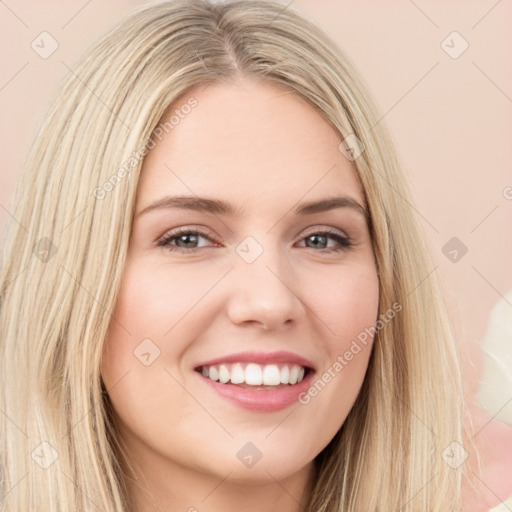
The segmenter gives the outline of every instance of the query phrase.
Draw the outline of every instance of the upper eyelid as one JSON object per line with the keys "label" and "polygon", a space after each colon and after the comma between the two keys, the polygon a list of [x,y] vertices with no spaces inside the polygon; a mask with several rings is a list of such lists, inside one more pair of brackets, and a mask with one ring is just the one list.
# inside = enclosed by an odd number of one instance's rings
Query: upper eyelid
{"label": "upper eyelid", "polygon": [[[192,225],[188,226],[183,226],[171,229],[168,230],[161,235],[159,239],[167,236],[168,235],[176,236],[184,232],[197,232],[202,236],[206,235],[211,236],[215,239],[216,235],[211,229],[201,226]],[[326,225],[317,225],[302,229],[307,233],[309,232],[326,231],[338,231],[347,236],[349,236],[345,229],[340,228]]]}

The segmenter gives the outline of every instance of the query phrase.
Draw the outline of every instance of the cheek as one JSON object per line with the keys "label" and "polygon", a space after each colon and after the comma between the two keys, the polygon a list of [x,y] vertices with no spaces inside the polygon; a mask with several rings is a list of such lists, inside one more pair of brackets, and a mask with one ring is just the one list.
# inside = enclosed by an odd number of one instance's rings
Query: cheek
{"label": "cheek", "polygon": [[343,350],[347,343],[367,328],[374,325],[377,319],[379,302],[379,282],[375,270],[370,267],[354,267],[346,268],[333,276],[333,274],[319,275],[316,282],[321,285],[316,287],[313,300],[315,312],[324,324],[330,352]]}
{"label": "cheek", "polygon": [[314,410],[314,416],[328,419],[323,429],[327,438],[334,435],[344,421],[357,397],[366,373],[373,343],[374,327],[378,317],[379,297],[379,282],[376,273],[368,269],[364,270],[352,268],[338,274],[338,279],[323,279],[324,286],[321,293],[317,293],[316,313],[321,316],[325,335],[317,349],[326,353],[325,364],[314,377],[309,390],[298,400],[304,405]]}
{"label": "cheek", "polygon": [[[165,396],[167,404],[181,401],[183,391],[163,369],[167,367],[180,382],[183,377],[178,364],[190,343],[198,336],[202,323],[197,320],[199,315],[205,315],[209,310],[194,308],[219,277],[211,274],[207,275],[182,271],[170,270],[168,266],[145,262],[129,257],[126,262],[122,282],[105,340],[102,357],[101,368],[102,379],[116,409],[126,424],[140,424],[142,412],[151,416],[151,411],[160,411]],[[179,412],[182,416],[185,412],[182,407]]]}
{"label": "cheek", "polygon": [[[144,340],[149,339],[162,349],[178,352],[180,347],[179,336],[183,325],[182,321],[212,286],[208,279],[202,280],[189,273],[174,270],[170,272],[168,267],[128,261],[125,268],[122,284],[118,295],[107,337],[105,354],[110,354],[117,362],[133,356],[133,351]],[[170,335],[174,336],[172,346],[164,342]]]}
{"label": "cheek", "polygon": [[145,263],[127,263],[124,274],[122,284],[114,311],[114,318],[131,332],[144,330],[146,335],[152,332],[156,336],[161,336],[172,327],[174,318],[182,315],[185,308],[200,291],[197,280],[187,279],[185,272],[170,271],[164,267],[154,267]]}

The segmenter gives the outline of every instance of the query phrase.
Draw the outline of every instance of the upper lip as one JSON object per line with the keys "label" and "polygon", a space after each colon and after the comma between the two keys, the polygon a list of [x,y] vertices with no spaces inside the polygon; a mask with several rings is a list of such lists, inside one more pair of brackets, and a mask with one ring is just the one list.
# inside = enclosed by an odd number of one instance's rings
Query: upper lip
{"label": "upper lip", "polygon": [[263,365],[267,364],[282,363],[291,363],[315,370],[312,362],[305,358],[291,352],[285,351],[265,352],[245,351],[238,353],[232,354],[205,361],[197,365],[194,369],[198,369],[204,366],[218,365],[225,363],[250,362]]}

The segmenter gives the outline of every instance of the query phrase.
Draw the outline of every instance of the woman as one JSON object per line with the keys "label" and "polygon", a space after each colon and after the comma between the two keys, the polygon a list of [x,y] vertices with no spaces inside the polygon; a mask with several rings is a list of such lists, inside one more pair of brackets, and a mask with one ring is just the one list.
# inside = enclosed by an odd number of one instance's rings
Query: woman
{"label": "woman", "polygon": [[323,33],[284,5],[250,0],[216,5],[199,0],[167,2],[140,10],[105,36],[65,82],[34,146],[17,195],[17,209],[6,242],[1,276],[2,418],[2,510],[106,510],[110,511],[187,510],[373,511],[461,510],[460,487],[465,476],[468,441],[463,431],[463,404],[456,348],[428,251],[410,208],[410,196],[391,141],[360,78],[345,57]]}

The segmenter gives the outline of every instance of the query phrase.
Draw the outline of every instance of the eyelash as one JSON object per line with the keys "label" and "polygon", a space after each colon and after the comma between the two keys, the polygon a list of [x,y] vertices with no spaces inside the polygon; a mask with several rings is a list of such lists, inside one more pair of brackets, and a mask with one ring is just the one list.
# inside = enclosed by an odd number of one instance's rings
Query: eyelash
{"label": "eyelash", "polygon": [[[196,229],[182,228],[164,235],[161,239],[157,241],[157,246],[167,246],[170,252],[175,252],[174,251],[186,253],[187,252],[195,252],[204,248],[199,247],[193,248],[182,248],[171,244],[171,242],[183,235],[188,235],[201,236],[213,242],[211,235]],[[315,235],[326,236],[336,241],[339,245],[338,247],[321,249],[318,251],[327,253],[345,251],[349,249],[354,245],[352,241],[348,236],[341,235],[336,231],[328,229],[323,229],[323,230],[310,233],[301,239],[301,241]]]}

